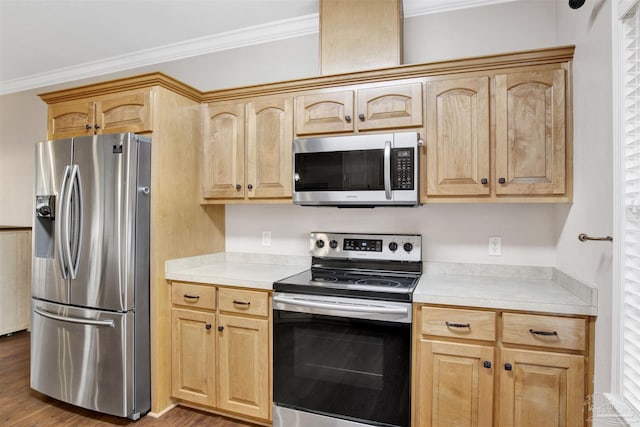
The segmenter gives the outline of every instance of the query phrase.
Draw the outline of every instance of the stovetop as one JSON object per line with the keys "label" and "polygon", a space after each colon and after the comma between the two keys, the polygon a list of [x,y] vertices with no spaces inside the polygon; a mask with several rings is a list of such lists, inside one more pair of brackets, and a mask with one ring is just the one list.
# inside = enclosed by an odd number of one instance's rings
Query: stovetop
{"label": "stovetop", "polygon": [[310,251],[313,256],[312,268],[274,283],[274,290],[278,292],[339,296],[394,301],[411,301],[413,292],[419,280],[422,269],[421,254],[421,236],[415,235],[350,234],[339,233],[310,233]]}

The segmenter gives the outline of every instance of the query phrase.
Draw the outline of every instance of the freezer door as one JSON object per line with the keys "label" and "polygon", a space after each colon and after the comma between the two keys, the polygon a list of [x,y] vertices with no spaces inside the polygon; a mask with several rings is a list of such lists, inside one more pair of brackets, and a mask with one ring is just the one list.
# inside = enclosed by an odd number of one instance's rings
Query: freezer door
{"label": "freezer door", "polygon": [[134,404],[133,356],[134,352],[134,313],[115,313],[77,308],[34,300],[32,304],[31,359],[31,387],[39,392],[74,405],[109,414],[120,416],[130,416],[135,411]]}
{"label": "freezer door", "polygon": [[[34,297],[62,303],[69,303],[69,296],[68,267],[65,262],[63,253],[64,233],[64,223],[67,218],[63,205],[68,185],[72,155],[72,139],[67,139],[53,141],[41,142],[36,145],[35,185],[34,206],[32,285],[32,293]],[[37,200],[50,200],[54,208],[49,215],[38,215],[35,210],[38,206]]]}
{"label": "freezer door", "polygon": [[77,166],[77,174],[72,178],[73,192],[79,199],[77,204],[72,204],[78,211],[76,224],[80,232],[72,242],[71,249],[73,266],[70,289],[70,304],[79,306],[118,311],[127,311],[134,308],[134,304],[136,204],[138,186],[137,181],[138,153],[136,136],[132,134],[113,134],[74,138],[74,167]]}

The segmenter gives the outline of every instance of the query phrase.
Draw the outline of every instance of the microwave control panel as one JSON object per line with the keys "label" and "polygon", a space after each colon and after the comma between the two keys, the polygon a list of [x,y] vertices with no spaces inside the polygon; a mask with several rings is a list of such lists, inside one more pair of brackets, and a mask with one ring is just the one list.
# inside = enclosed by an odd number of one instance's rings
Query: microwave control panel
{"label": "microwave control panel", "polygon": [[397,148],[392,150],[391,154],[392,166],[392,190],[414,190],[414,175],[415,171],[414,152],[414,148]]}

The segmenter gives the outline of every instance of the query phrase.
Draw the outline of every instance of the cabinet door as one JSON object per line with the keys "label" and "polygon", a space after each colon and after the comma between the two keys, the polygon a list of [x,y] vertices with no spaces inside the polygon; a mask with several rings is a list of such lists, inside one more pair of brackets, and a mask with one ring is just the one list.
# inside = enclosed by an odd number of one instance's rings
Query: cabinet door
{"label": "cabinet door", "polygon": [[292,158],[291,149],[293,137],[293,111],[291,98],[269,97],[247,104],[247,154],[246,158],[247,176],[247,194],[249,198],[291,198],[292,176]]}
{"label": "cabinet door", "polygon": [[295,97],[296,131],[296,135],[323,134],[345,132],[350,132],[354,131],[353,104],[354,92],[350,90],[346,91],[301,95]]}
{"label": "cabinet door", "polygon": [[215,315],[210,313],[179,309],[172,309],[172,388],[173,396],[180,399],[209,406],[215,406],[215,338],[214,334]]}
{"label": "cabinet door", "polygon": [[544,426],[571,427],[584,426],[584,357],[578,355],[520,350],[503,349],[501,353],[499,410],[501,427],[533,427]]}
{"label": "cabinet door", "polygon": [[204,198],[244,198],[244,180],[245,108],[244,104],[235,104],[217,105],[213,104],[205,107],[204,122],[203,126],[204,130],[202,175],[202,193]]}
{"label": "cabinet door", "polygon": [[219,380],[218,391],[218,408],[253,417],[264,419],[269,419],[270,409],[270,386],[269,382],[270,348],[268,327],[268,320],[224,315],[220,314],[219,318],[218,339],[219,360],[218,371]]}
{"label": "cabinet door", "polygon": [[93,101],[73,101],[50,105],[48,109],[48,135],[51,140],[71,137],[75,136],[94,135],[95,113],[95,105]]}
{"label": "cabinet door", "polygon": [[492,425],[493,406],[494,348],[489,346],[449,343],[425,340],[421,340],[419,344],[417,366],[418,373],[415,402],[414,426],[475,426],[480,427]]}
{"label": "cabinet door", "polygon": [[561,195],[565,193],[566,163],[566,137],[565,70],[559,69],[497,75],[495,79],[496,91],[495,97],[496,109],[496,195]]}
{"label": "cabinet door", "polygon": [[25,230],[0,230],[0,278],[0,335],[6,334],[29,328],[31,311],[31,231]]}
{"label": "cabinet door", "polygon": [[357,99],[357,126],[359,130],[371,130],[410,127],[419,127],[423,125],[422,93],[422,83],[413,83],[411,84],[397,85],[364,89],[358,90]]}
{"label": "cabinet door", "polygon": [[489,77],[473,78],[427,82],[427,196],[489,195],[490,148],[489,101]]}
{"label": "cabinet door", "polygon": [[138,133],[152,131],[151,120],[151,90],[145,91],[137,91],[107,96],[98,99],[96,103],[96,110],[98,130],[99,133],[112,133],[133,132]]}

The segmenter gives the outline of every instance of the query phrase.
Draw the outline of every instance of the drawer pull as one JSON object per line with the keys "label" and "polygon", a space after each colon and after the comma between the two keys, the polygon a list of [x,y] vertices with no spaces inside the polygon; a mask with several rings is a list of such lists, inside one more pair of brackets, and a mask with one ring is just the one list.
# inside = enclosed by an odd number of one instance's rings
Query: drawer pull
{"label": "drawer pull", "polygon": [[252,303],[244,301],[233,300],[233,303],[237,305],[249,306]]}
{"label": "drawer pull", "polygon": [[454,323],[446,321],[445,323],[447,327],[454,328],[470,328],[470,323]]}
{"label": "drawer pull", "polygon": [[187,299],[194,299],[196,300],[200,298],[200,296],[195,296],[187,294],[184,294],[184,298]]}
{"label": "drawer pull", "polygon": [[543,336],[558,336],[558,335],[557,331],[539,331],[531,329],[529,329],[529,331],[531,334]]}
{"label": "drawer pull", "polygon": [[507,371],[512,371],[513,368],[511,364],[509,363],[505,363],[504,365],[504,369]]}
{"label": "drawer pull", "polygon": [[492,367],[492,363],[489,361],[484,361],[483,363],[483,367],[489,369]]}

